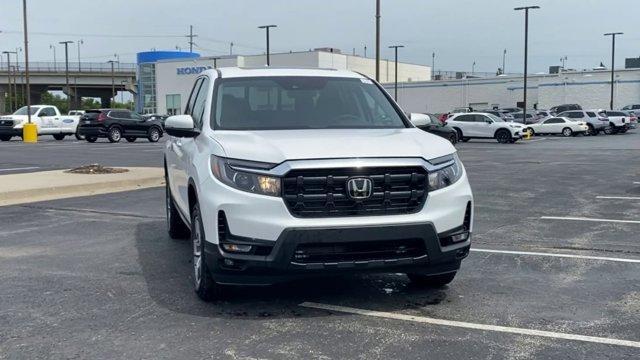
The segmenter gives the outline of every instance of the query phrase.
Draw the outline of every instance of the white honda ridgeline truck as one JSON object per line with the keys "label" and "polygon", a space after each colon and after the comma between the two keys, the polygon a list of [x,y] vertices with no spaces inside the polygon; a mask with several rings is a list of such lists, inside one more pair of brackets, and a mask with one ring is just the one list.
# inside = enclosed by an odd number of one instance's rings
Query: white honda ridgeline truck
{"label": "white honda ridgeline truck", "polygon": [[452,281],[463,260],[469,253],[473,214],[473,198],[466,174],[454,147],[446,140],[413,127],[400,108],[376,82],[360,74],[344,71],[261,68],[257,69],[224,68],[204,71],[196,80],[184,114],[167,118],[164,128],[171,137],[165,147],[166,205],[169,236],[175,238],[191,236],[195,291],[204,301],[219,297],[225,285],[262,285],[311,276],[357,272],[379,272],[406,273],[411,281],[428,286],[442,286]]}

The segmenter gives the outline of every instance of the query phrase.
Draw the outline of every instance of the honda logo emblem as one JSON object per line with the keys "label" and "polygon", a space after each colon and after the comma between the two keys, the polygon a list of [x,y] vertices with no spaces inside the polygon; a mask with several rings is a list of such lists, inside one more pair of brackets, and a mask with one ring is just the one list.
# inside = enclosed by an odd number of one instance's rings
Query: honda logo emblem
{"label": "honda logo emblem", "polygon": [[357,178],[352,178],[347,181],[347,192],[350,198],[357,200],[367,199],[372,196],[373,188],[373,184],[371,178],[361,177],[355,177]]}

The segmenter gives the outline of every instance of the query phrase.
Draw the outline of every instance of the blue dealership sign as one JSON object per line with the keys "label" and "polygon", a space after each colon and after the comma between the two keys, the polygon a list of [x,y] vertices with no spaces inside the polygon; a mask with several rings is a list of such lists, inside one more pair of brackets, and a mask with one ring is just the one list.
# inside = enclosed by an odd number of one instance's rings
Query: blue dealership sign
{"label": "blue dealership sign", "polygon": [[203,71],[214,68],[211,66],[196,66],[192,67],[180,67],[176,69],[177,73],[177,75],[192,75],[199,74]]}

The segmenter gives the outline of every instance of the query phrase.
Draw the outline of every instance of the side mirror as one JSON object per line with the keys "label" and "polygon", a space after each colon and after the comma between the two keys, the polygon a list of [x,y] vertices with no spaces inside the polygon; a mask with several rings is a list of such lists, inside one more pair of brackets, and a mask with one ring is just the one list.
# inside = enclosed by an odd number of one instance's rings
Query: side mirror
{"label": "side mirror", "polygon": [[165,130],[170,136],[181,137],[188,137],[190,138],[198,136],[201,132],[195,128],[193,118],[189,115],[175,115],[167,118],[164,125]]}

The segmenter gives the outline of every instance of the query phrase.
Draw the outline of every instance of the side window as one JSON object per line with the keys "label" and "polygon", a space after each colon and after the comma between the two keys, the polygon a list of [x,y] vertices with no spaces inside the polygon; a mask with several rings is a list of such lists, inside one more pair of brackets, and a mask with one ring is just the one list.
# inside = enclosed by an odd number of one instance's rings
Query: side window
{"label": "side window", "polygon": [[55,110],[51,107],[46,107],[45,109],[44,107],[40,113],[40,116],[55,116],[56,114]]}
{"label": "side window", "polygon": [[120,119],[129,119],[130,117],[128,113],[129,112],[119,111],[111,111],[109,114],[110,117]]}
{"label": "side window", "polygon": [[185,114],[191,114],[200,86],[202,82],[202,78],[198,78],[195,82],[190,95],[187,105],[185,109]]}
{"label": "side window", "polygon": [[474,122],[474,116],[472,115],[460,115],[454,119],[455,121],[466,122]]}
{"label": "side window", "polygon": [[473,115],[474,117],[474,122],[479,123],[483,123],[487,120],[489,120],[489,118],[483,115]]}
{"label": "side window", "polygon": [[202,78],[201,85],[195,100],[192,110],[191,114],[194,120],[194,124],[196,128],[201,128],[202,126],[205,106],[208,94],[209,80],[208,78]]}
{"label": "side window", "polygon": [[593,112],[587,112],[587,115],[590,117],[596,117],[596,114]]}
{"label": "side window", "polygon": [[140,121],[144,120],[143,119],[142,116],[137,113],[133,112],[129,113],[130,117],[135,120]]}

